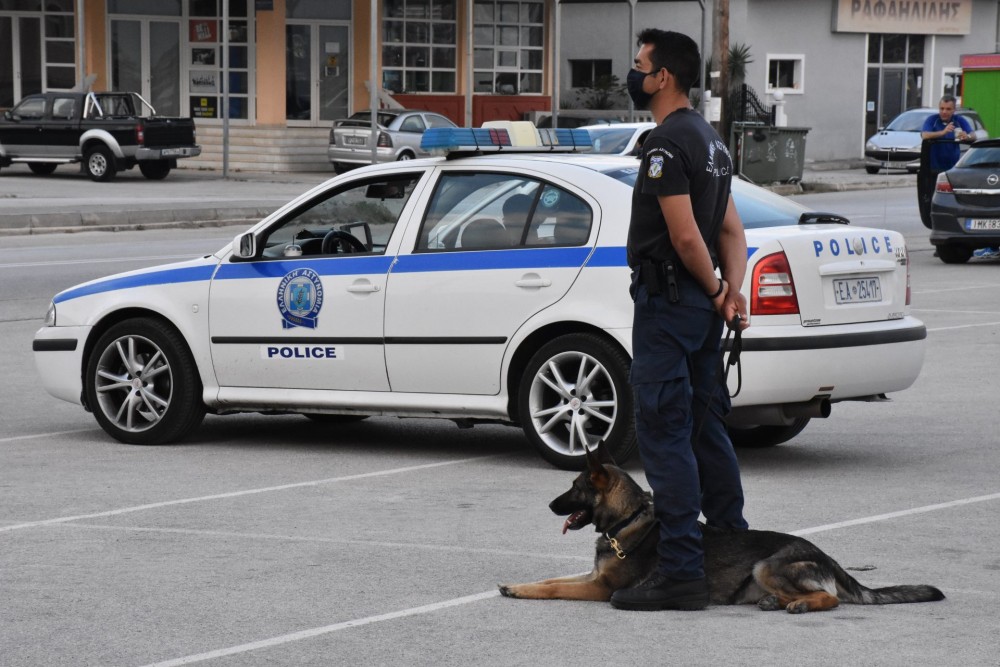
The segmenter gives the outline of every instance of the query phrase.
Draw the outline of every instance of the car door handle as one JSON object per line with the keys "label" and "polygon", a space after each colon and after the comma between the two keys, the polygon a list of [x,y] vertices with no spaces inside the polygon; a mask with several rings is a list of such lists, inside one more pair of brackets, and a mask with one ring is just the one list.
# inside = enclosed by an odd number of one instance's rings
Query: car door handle
{"label": "car door handle", "polygon": [[347,292],[358,293],[371,293],[380,291],[380,286],[366,281],[361,282],[357,282],[347,287]]}
{"label": "car door handle", "polygon": [[542,277],[535,274],[526,274],[516,281],[515,282],[515,286],[526,288],[538,288],[551,286],[551,280]]}

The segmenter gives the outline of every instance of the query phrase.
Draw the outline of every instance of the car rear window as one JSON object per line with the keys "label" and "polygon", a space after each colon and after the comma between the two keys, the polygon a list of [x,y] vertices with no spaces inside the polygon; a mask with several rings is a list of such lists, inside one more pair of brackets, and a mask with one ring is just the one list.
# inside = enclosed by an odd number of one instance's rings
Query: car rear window
{"label": "car rear window", "polygon": [[965,152],[955,167],[1000,167],[1000,144],[985,146],[974,146]]}
{"label": "car rear window", "polygon": [[[759,187],[734,180],[733,185],[733,196],[745,229],[749,229],[784,226],[793,226],[799,224],[800,216],[809,209],[782,196]],[[600,172],[618,181],[633,188],[638,174],[638,166],[604,170]]]}
{"label": "car rear window", "polygon": [[[387,126],[393,122],[397,115],[390,113],[377,113],[377,123],[383,126]],[[355,121],[362,121],[370,124],[371,116],[370,110],[353,114],[348,120]]]}

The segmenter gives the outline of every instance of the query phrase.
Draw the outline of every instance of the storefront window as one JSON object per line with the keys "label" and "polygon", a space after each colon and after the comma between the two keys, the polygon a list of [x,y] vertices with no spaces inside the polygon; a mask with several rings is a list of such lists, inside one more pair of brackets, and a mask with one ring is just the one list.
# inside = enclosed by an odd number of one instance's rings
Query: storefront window
{"label": "storefront window", "polygon": [[456,43],[456,0],[386,0],[383,4],[382,39],[382,87],[392,93],[454,93],[456,89],[457,48]]}
{"label": "storefront window", "polygon": [[[228,117],[232,119],[249,119],[249,82],[251,78],[249,70],[250,34],[248,22],[242,18],[246,11],[246,1],[229,0],[234,10],[228,23],[228,55],[223,50],[223,22],[220,14],[207,12],[217,12],[221,0],[192,0],[190,7],[191,17],[188,22],[189,60],[189,111],[192,118],[222,118],[221,105],[228,84],[229,104]],[[223,67],[228,68],[228,83],[223,77]]]}
{"label": "storefront window", "polygon": [[524,94],[541,94],[544,56],[544,3],[537,0],[508,1],[503,0],[476,0],[474,7],[474,92],[509,95]]}

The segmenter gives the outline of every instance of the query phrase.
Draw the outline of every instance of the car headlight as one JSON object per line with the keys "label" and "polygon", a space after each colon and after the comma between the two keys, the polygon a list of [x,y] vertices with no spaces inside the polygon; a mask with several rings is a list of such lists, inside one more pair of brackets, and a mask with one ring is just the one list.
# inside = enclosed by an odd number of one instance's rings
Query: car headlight
{"label": "car headlight", "polygon": [[865,149],[869,151],[873,151],[877,150],[877,146],[873,143],[869,142],[865,144]]}
{"label": "car headlight", "polygon": [[44,322],[45,326],[50,327],[56,326],[56,307],[54,302],[50,302],[49,306],[46,313]]}

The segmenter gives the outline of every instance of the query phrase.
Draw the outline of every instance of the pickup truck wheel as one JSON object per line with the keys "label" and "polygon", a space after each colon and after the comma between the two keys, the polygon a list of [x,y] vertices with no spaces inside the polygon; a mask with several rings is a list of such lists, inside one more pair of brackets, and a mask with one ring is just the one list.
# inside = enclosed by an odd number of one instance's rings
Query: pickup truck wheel
{"label": "pickup truck wheel", "polygon": [[84,167],[88,176],[93,180],[97,182],[106,182],[112,180],[116,174],[116,168],[113,154],[110,149],[104,146],[95,146],[87,149],[84,160]]}
{"label": "pickup truck wheel", "polygon": [[171,166],[170,161],[162,160],[158,161],[141,162],[138,167],[145,178],[152,180],[162,180],[171,172]]}
{"label": "pickup truck wheel", "polygon": [[100,426],[111,436],[124,443],[143,445],[158,445],[181,439],[200,424],[206,411],[202,401],[202,387],[194,360],[183,338],[175,329],[160,321],[136,317],[116,324],[103,334],[94,347],[87,362],[84,380],[87,402]]}
{"label": "pickup truck wheel", "polygon": [[34,174],[41,175],[51,175],[56,169],[57,165],[52,163],[42,163],[34,162],[28,164],[29,168]]}
{"label": "pickup truck wheel", "polygon": [[581,470],[586,468],[585,447],[591,449],[602,442],[618,464],[623,464],[634,454],[636,446],[632,392],[628,379],[630,361],[625,352],[602,337],[588,333],[562,335],[542,346],[528,362],[520,381],[517,398],[519,419],[527,438],[547,461],[564,470]]}

